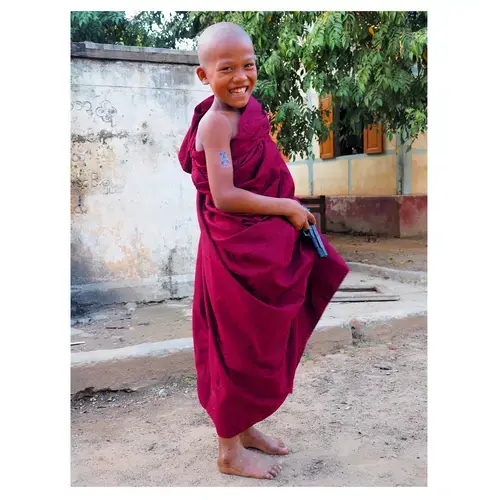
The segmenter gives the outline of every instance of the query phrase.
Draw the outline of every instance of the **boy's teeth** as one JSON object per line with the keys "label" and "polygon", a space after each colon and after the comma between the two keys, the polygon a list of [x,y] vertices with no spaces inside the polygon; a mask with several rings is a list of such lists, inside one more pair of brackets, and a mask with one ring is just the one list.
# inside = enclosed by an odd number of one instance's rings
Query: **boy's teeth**
{"label": "boy's teeth", "polygon": [[245,92],[246,90],[246,88],[242,88],[234,90],[231,91],[232,93],[241,94]]}

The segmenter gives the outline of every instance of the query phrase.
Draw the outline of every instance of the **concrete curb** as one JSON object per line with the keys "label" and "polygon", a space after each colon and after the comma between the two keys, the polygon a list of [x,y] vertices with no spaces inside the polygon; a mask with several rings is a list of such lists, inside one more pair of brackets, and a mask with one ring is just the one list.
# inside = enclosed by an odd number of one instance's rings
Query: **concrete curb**
{"label": "concrete curb", "polygon": [[71,367],[75,366],[128,359],[154,356],[161,357],[176,353],[181,351],[193,349],[193,338],[182,338],[165,341],[137,344],[121,348],[111,349],[105,349],[90,351],[82,351],[71,354]]}
{"label": "concrete curb", "polygon": [[[192,344],[191,339],[176,339],[177,345],[173,341],[131,346],[137,353],[133,356],[118,358],[116,351],[113,357],[109,358],[110,350],[85,353],[74,353],[81,355],[85,354],[89,357],[78,356],[77,364],[71,367],[71,394],[75,395],[83,391],[122,390],[137,390],[149,387],[169,379],[186,375],[195,376],[195,366],[192,347],[187,344]],[[353,345],[353,340],[383,342],[392,339],[395,324],[408,330],[417,327],[426,327],[428,315],[421,313],[408,315],[391,321],[351,320],[347,327],[324,326],[316,329],[308,343],[305,354],[312,358],[334,353]],[[121,355],[128,353],[120,349]]]}
{"label": "concrete curb", "polygon": [[[71,354],[71,368],[87,365],[93,365],[101,363],[128,360],[136,358],[164,357],[184,351],[193,351],[193,338],[182,338],[163,341],[137,344],[120,348],[77,352]],[[364,329],[387,324],[387,319],[383,317],[379,318],[375,316],[368,319],[364,318],[332,321],[318,324],[311,337],[308,344],[313,344],[317,341],[324,342],[325,337],[329,339],[329,343],[335,346],[347,345],[352,342],[351,329],[352,324],[362,325]],[[407,318],[426,316],[426,312],[415,312],[408,314],[399,314],[390,319],[395,321]]]}
{"label": "concrete curb", "polygon": [[419,271],[408,271],[389,268],[373,265],[355,262],[347,262],[347,264],[351,270],[351,271],[365,273],[370,275],[398,281],[402,283],[419,284],[427,285],[427,272]]}
{"label": "concrete curb", "polygon": [[[138,358],[164,357],[184,351],[193,351],[193,338],[183,338],[165,341],[137,344],[120,348],[77,352],[71,354],[71,368],[76,367],[94,365],[101,363],[120,361]],[[311,337],[310,342],[313,342],[318,339],[324,339],[325,336],[330,338],[330,343],[337,345],[348,345],[352,340],[349,329],[348,322],[343,321],[321,326],[316,328]]]}
{"label": "concrete curb", "polygon": [[[427,304],[417,300],[408,300],[391,303],[390,309],[374,310],[368,305],[353,310],[349,304],[331,304],[316,326],[309,342],[314,342],[321,335],[326,334],[330,336],[330,341],[334,343],[341,339],[346,341],[342,332],[349,331],[351,322],[355,321],[366,326],[387,323],[391,321],[403,319],[409,317],[427,314]],[[161,341],[141,343],[118,348],[71,352],[71,367],[87,366],[102,363],[153,357],[162,358],[185,351],[193,351],[193,337],[188,337]],[[368,266],[371,272],[385,273],[387,269],[376,266]],[[416,277],[412,275],[408,277],[403,274],[400,279],[417,279],[421,279],[420,275]],[[411,294],[406,293],[410,297],[424,293],[423,291],[417,291]],[[395,293],[401,293],[397,288]],[[398,287],[405,287],[401,283]],[[375,305],[379,308],[379,302]]]}
{"label": "concrete curb", "polygon": [[[93,391],[139,389],[154,385],[166,379],[184,374],[195,374],[193,343],[191,338],[184,338],[161,342],[140,344],[117,349],[82,352],[72,354],[71,378],[71,394],[73,395],[89,389]],[[330,327],[326,326],[315,330],[307,346],[307,353],[312,356],[336,352],[344,347],[352,344],[352,334],[350,329],[345,327]]]}

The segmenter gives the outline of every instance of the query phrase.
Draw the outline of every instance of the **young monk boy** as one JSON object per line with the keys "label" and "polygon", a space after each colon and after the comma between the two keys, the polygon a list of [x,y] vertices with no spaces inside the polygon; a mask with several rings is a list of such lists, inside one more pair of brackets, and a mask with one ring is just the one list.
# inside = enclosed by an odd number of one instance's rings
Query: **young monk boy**
{"label": "young monk boy", "polygon": [[251,38],[240,26],[229,23],[211,25],[201,36],[198,45],[199,65],[195,72],[203,84],[210,85],[213,95],[196,106],[191,126],[183,142],[179,155],[182,168],[190,174],[197,190],[197,213],[201,232],[197,259],[193,311],[193,336],[199,400],[214,422],[219,441],[218,468],[223,473],[258,478],[273,479],[283,469],[272,455],[285,455],[289,451],[282,440],[262,433],[253,426],[274,413],[292,391],[295,372],[308,339],[330,300],[348,273],[348,267],[323,237],[328,256],[320,260],[310,241],[301,238],[301,231],[315,223],[314,217],[294,198],[294,184],[288,169],[270,135],[269,121],[261,106],[251,95],[257,80],[257,71]]}

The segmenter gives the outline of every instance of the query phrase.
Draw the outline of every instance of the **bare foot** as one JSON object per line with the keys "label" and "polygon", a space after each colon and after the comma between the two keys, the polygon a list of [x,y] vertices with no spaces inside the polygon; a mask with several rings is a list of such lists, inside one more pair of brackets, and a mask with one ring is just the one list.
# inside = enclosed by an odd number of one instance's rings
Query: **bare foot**
{"label": "bare foot", "polygon": [[267,457],[259,455],[258,453],[245,449],[237,437],[230,439],[225,439],[219,438],[219,445],[218,468],[221,473],[261,479],[274,479],[282,470],[281,465]]}
{"label": "bare foot", "polygon": [[288,454],[288,450],[281,439],[267,436],[253,427],[250,427],[240,435],[240,441],[245,448],[253,448],[258,449],[265,453],[273,455],[284,455]]}

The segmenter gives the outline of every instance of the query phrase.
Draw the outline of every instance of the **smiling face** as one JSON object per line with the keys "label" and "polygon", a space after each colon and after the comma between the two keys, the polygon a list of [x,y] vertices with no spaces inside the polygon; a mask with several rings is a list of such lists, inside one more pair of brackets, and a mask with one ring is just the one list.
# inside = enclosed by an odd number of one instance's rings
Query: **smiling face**
{"label": "smiling face", "polygon": [[228,32],[212,38],[199,52],[201,66],[196,71],[201,82],[206,85],[210,85],[216,99],[222,107],[241,108],[247,105],[257,80],[257,72],[253,47],[251,40],[246,34]]}

